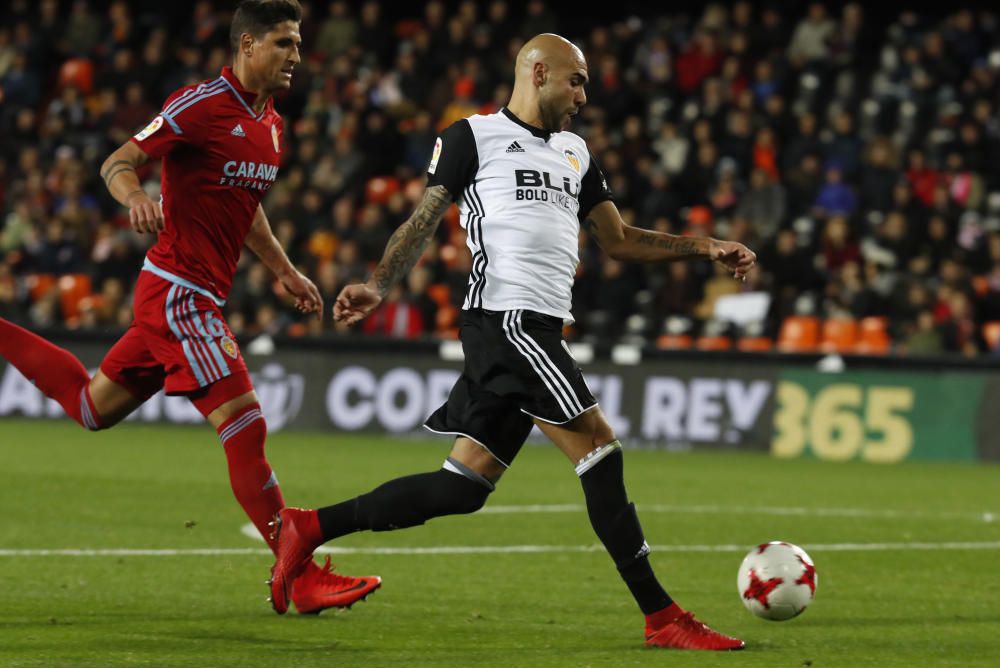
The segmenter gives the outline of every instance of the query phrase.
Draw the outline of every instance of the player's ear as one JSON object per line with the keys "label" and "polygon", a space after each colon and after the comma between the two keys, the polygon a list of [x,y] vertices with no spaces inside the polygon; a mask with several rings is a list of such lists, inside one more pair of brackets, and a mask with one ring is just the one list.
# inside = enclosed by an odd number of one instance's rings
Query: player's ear
{"label": "player's ear", "polygon": [[532,72],[533,82],[537,88],[545,84],[548,74],[546,65],[540,61],[533,64]]}
{"label": "player's ear", "polygon": [[253,34],[248,33],[242,33],[240,39],[240,50],[244,55],[248,57],[252,55],[254,40]]}

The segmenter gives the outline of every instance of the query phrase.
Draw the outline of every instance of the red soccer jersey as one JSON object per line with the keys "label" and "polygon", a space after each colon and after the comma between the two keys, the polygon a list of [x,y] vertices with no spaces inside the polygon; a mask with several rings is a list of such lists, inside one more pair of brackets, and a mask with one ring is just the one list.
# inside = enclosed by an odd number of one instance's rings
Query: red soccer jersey
{"label": "red soccer jersey", "polygon": [[162,158],[161,197],[165,226],[153,248],[148,251],[144,268],[164,278],[207,294],[221,304],[228,295],[244,241],[262,197],[272,186],[277,176],[283,132],[282,120],[269,99],[260,115],[250,107],[257,95],[242,87],[228,65],[217,79],[178,90],[167,99],[159,115],[131,140],[152,158]]}

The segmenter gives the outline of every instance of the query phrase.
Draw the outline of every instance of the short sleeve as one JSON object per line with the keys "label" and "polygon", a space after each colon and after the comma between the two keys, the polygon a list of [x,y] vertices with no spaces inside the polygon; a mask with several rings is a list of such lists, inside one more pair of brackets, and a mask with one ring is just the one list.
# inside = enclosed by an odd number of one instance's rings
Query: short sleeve
{"label": "short sleeve", "polygon": [[179,145],[199,145],[203,141],[205,134],[204,129],[207,119],[203,102],[208,95],[198,93],[198,89],[187,88],[177,91],[168,98],[160,112],[145,128],[132,137],[131,141],[141,148],[151,158],[160,158],[170,152]]}
{"label": "short sleeve", "polygon": [[437,139],[428,169],[428,187],[442,185],[447,189],[453,199],[458,200],[467,185],[473,181],[479,168],[477,147],[471,126],[466,118],[447,127]]}
{"label": "short sleeve", "polygon": [[607,180],[595,158],[591,152],[588,170],[582,180],[581,191],[579,199],[580,205],[578,216],[582,222],[594,207],[604,201],[613,201],[613,195],[607,184]]}

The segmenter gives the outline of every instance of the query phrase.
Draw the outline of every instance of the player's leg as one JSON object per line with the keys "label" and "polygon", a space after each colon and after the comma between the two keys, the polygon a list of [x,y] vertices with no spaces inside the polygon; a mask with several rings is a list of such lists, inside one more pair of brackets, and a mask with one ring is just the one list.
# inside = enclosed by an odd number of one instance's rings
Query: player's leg
{"label": "player's leg", "polygon": [[484,505],[500,477],[516,456],[532,427],[531,419],[519,411],[513,402],[484,390],[464,374],[452,390],[446,403],[429,418],[426,424],[431,431],[457,436],[452,449],[440,469],[393,479],[366,493],[343,502],[315,510],[285,508],[276,520],[276,535],[279,541],[279,554],[272,572],[271,591],[272,605],[280,615],[287,607],[287,582],[298,573],[299,565],[322,543],[358,531],[387,531],[417,526],[435,517],[476,512]]}
{"label": "player's leg", "polygon": [[581,482],[592,527],[608,551],[620,574],[646,618],[646,644],[650,646],[689,649],[729,650],[743,648],[742,641],[717,633],[695,619],[676,604],[659,583],[649,562],[649,546],[645,539],[634,504],[629,501],[624,482],[622,447],[599,407],[594,407],[568,422],[557,424],[536,419],[536,423],[543,432],[573,463]]}
{"label": "player's leg", "polygon": [[359,531],[388,531],[421,525],[430,519],[441,516],[472,513],[482,508],[505,468],[469,438],[459,437],[441,468],[434,471],[401,477],[386,482],[369,492],[344,502],[319,509],[316,513],[315,533],[311,536],[316,545]]}
{"label": "player's leg", "polygon": [[[649,550],[633,504],[629,501],[624,482],[621,446],[588,387],[581,371],[562,338],[562,321],[550,317],[525,311],[512,311],[504,314],[503,331],[514,353],[506,361],[514,369],[523,388],[522,410],[533,417],[536,424],[573,463],[580,478],[592,527],[608,551],[621,575],[647,620],[647,645],[709,649],[732,649],[742,646],[741,642],[718,634],[697,622],[675,604],[658,581],[649,562]],[[673,637],[676,629],[680,629],[680,639]]]}
{"label": "player's leg", "polygon": [[309,537],[325,542],[360,530],[384,531],[417,526],[435,517],[474,512],[482,507],[506,468],[512,463],[531,428],[531,420],[519,411],[513,402],[483,389],[468,376],[463,374],[452,389],[447,402],[428,418],[427,427],[432,431],[456,436],[452,449],[441,468],[435,471],[402,477],[387,482],[368,493],[338,504],[319,509],[314,527],[320,532]]}
{"label": "player's leg", "polygon": [[115,382],[99,371],[92,379],[84,366],[72,353],[49,342],[35,334],[4,319],[0,319],[0,355],[16,368],[46,396],[57,401],[68,415],[85,428],[96,430],[113,426],[143,403],[124,386]]}
{"label": "player's leg", "polygon": [[[210,299],[188,288],[147,277],[151,292],[157,295],[146,315],[155,328],[149,337],[151,348],[167,370],[166,389],[168,393],[187,396],[217,432],[224,448],[233,495],[273,551],[277,547],[268,523],[285,506],[278,480],[265,455],[267,427],[245,363],[217,305]],[[321,569],[309,556],[301,578],[294,581],[294,592],[299,612],[317,612],[325,608],[349,605],[367,593],[354,587],[356,579],[332,573],[329,566]],[[308,606],[302,603],[303,597],[308,597]],[[375,587],[381,581],[374,577]]]}
{"label": "player's leg", "polygon": [[221,442],[226,458],[231,489],[238,503],[273,551],[275,547],[268,524],[274,516],[285,504],[277,478],[265,455],[267,432],[266,422],[247,370],[240,355],[235,360],[229,359],[228,375],[205,386],[187,393],[188,397],[216,431]]}
{"label": "player's leg", "polygon": [[[318,509],[285,508],[275,517],[273,537],[278,541],[278,555],[272,572],[270,600],[276,612],[283,614],[287,609],[289,597],[297,599],[287,584],[300,576],[302,569],[308,567],[313,551],[325,542],[359,531],[389,531],[418,526],[435,517],[476,512],[483,506],[505,468],[468,438],[459,437],[441,468],[434,471],[405,476],[390,480],[366,493],[340,503]],[[370,578],[357,582],[359,587],[377,588],[381,581]]]}

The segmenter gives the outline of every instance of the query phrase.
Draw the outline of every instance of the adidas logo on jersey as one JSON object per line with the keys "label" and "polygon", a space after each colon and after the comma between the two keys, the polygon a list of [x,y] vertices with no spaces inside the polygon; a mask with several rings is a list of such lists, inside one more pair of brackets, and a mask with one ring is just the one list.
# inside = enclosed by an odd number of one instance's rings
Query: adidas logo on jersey
{"label": "adidas logo on jersey", "polygon": [[231,135],[238,137],[245,137],[246,135],[240,124],[238,124],[231,130]]}
{"label": "adidas logo on jersey", "polygon": [[525,152],[525,150],[521,147],[517,141],[515,141],[506,149],[506,153],[521,152]]}

